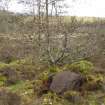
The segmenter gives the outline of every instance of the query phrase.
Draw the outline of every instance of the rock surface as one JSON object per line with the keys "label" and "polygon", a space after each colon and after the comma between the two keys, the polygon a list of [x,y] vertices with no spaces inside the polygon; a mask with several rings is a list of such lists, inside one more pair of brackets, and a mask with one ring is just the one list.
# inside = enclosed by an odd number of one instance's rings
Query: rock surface
{"label": "rock surface", "polygon": [[79,74],[69,71],[62,71],[64,72],[57,73],[53,78],[52,82],[50,86],[50,90],[58,94],[61,94],[65,92],[65,91],[72,90],[79,90],[81,86],[82,86],[84,82],[84,78]]}

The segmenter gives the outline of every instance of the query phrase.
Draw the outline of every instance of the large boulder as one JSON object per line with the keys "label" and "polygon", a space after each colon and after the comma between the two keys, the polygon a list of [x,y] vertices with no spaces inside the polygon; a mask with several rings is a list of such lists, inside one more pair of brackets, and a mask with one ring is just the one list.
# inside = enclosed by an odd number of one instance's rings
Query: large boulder
{"label": "large boulder", "polygon": [[72,90],[79,90],[85,81],[84,77],[79,74],[69,71],[62,71],[64,72],[57,73],[53,78],[52,82],[50,86],[50,90],[58,94],[61,94],[65,92],[65,91]]}

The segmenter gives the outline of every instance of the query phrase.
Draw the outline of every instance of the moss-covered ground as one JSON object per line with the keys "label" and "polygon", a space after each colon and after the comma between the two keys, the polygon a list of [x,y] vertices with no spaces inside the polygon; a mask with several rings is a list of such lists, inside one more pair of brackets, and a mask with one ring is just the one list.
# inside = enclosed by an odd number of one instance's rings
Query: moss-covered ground
{"label": "moss-covered ground", "polygon": [[[8,64],[1,62],[0,63],[0,87],[1,91],[3,89],[9,90],[7,91],[18,94],[21,97],[22,105],[105,105],[105,77],[103,73],[96,73],[94,69],[95,67],[93,63],[85,60],[83,60],[69,64],[61,66],[46,67],[46,69],[43,65],[39,70],[38,66],[37,66],[31,62],[30,63],[30,59],[24,59],[20,60],[14,61]],[[51,74],[55,74],[62,71],[66,71],[64,70],[70,70],[73,72],[79,73],[84,76],[86,77],[87,81],[83,86],[81,90],[82,91],[76,91],[72,90],[65,92],[63,96],[58,95],[49,91],[45,94],[43,92],[41,96],[38,96],[38,93],[43,87],[43,81],[45,81],[47,80],[49,75]],[[12,74],[13,72],[14,77],[11,76],[12,78],[9,77],[9,73]],[[14,79],[14,82],[11,82],[11,79]],[[69,96],[69,101],[68,99]],[[16,76],[16,80],[15,78]],[[17,76],[18,75],[20,76]],[[41,87],[42,85],[42,88]]]}

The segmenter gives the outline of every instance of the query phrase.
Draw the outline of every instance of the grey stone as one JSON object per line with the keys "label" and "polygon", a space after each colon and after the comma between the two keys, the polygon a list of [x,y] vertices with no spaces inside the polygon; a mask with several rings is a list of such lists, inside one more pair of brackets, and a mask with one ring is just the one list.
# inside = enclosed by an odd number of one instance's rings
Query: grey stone
{"label": "grey stone", "polygon": [[65,91],[72,90],[79,90],[80,88],[83,84],[85,79],[79,74],[69,71],[62,71],[64,72],[57,73],[53,78],[52,82],[50,86],[50,90],[56,93],[61,94],[65,92]]}

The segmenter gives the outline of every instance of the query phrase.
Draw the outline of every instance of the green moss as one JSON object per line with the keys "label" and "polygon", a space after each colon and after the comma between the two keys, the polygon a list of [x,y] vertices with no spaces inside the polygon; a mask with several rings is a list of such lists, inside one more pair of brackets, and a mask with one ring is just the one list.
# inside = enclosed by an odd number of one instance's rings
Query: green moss
{"label": "green moss", "polygon": [[0,86],[3,86],[5,83],[7,79],[5,76],[0,75]]}
{"label": "green moss", "polygon": [[17,60],[13,62],[12,61],[9,65],[8,63],[8,67],[12,68],[13,69],[23,73],[23,72],[27,73],[31,74],[29,73],[33,73],[37,72],[37,69],[35,64],[33,64],[31,59],[26,58],[26,59]]}
{"label": "green moss", "polygon": [[50,67],[49,67],[48,71],[51,73],[61,72],[63,70],[61,69],[57,66],[52,66]]}
{"label": "green moss", "polygon": [[59,96],[54,93],[49,92],[48,94],[43,95],[41,105],[71,105],[69,101],[68,103],[68,101],[64,99],[59,97]]}
{"label": "green moss", "polygon": [[2,70],[8,67],[18,67],[19,65],[19,64],[12,62],[9,64],[5,64],[7,63],[0,62],[0,70]]}
{"label": "green moss", "polygon": [[43,81],[41,80],[35,80],[34,83],[34,94],[37,96],[40,90],[40,88],[43,84]]}
{"label": "green moss", "polygon": [[79,97],[80,93],[76,91],[66,91],[68,92],[64,92],[64,96],[67,97],[78,95]]}
{"label": "green moss", "polygon": [[16,67],[25,63],[25,59],[21,59],[23,60],[16,60],[8,64],[6,63],[0,62],[0,69],[2,69],[6,67],[13,67],[11,66]]}
{"label": "green moss", "polygon": [[4,76],[0,75],[0,81],[6,81],[8,79]]}
{"label": "green moss", "polygon": [[31,59],[26,58],[26,59],[15,60],[7,64],[7,63],[0,62],[0,69],[7,67],[16,67],[24,65],[32,65]]}
{"label": "green moss", "polygon": [[9,90],[13,92],[17,92],[21,94],[23,94],[27,92],[27,93],[32,91],[32,88],[33,86],[30,81],[19,81],[14,85],[12,85],[8,87]]}
{"label": "green moss", "polygon": [[30,58],[27,58],[23,59],[15,60],[8,64],[13,65],[14,65],[23,64],[21,65],[26,64],[32,64],[31,59]]}
{"label": "green moss", "polygon": [[49,71],[45,71],[43,72],[39,75],[39,79],[43,81],[46,80],[48,80],[48,77],[50,73]]}
{"label": "green moss", "polygon": [[1,62],[0,63],[0,69],[4,68],[8,66],[8,64]]}
{"label": "green moss", "polygon": [[92,90],[90,91],[98,90],[102,90],[102,88],[104,81],[104,76],[100,74],[96,74],[92,75],[94,74],[90,74],[86,76],[87,80],[87,83],[83,86],[85,86],[84,89],[87,90]]}
{"label": "green moss", "polygon": [[101,82],[105,81],[104,80],[104,76],[100,74],[96,74],[92,75],[94,74],[90,74],[88,75],[87,76],[87,81],[88,81]]}
{"label": "green moss", "polygon": [[94,66],[93,65],[91,62],[84,60],[80,60],[82,61],[75,62],[68,66],[69,69],[73,71],[82,73],[83,74],[87,74],[91,72]]}
{"label": "green moss", "polygon": [[92,91],[94,92],[88,92],[86,97],[84,97],[84,105],[102,105],[103,104],[104,105],[105,103],[105,98],[103,93],[99,91],[94,91],[96,92]]}
{"label": "green moss", "polygon": [[78,104],[78,105],[83,102],[83,98],[81,97],[80,92],[76,91],[71,91],[73,90],[69,91],[64,92],[64,93],[63,97],[69,101],[70,102],[75,103],[73,104]]}
{"label": "green moss", "polygon": [[25,79],[31,79],[35,77],[36,73],[38,74],[40,71],[40,69],[39,71],[35,64],[34,65],[31,61],[31,58],[30,61],[27,57],[27,59],[23,59],[14,61],[8,64],[4,63],[1,62],[0,65],[0,73],[1,73],[6,70],[7,72],[7,69],[9,73],[10,70],[13,70],[17,72],[19,72],[17,73],[21,75],[20,76],[24,74]]}
{"label": "green moss", "polygon": [[5,82],[4,81],[0,81],[0,87],[4,86]]}

